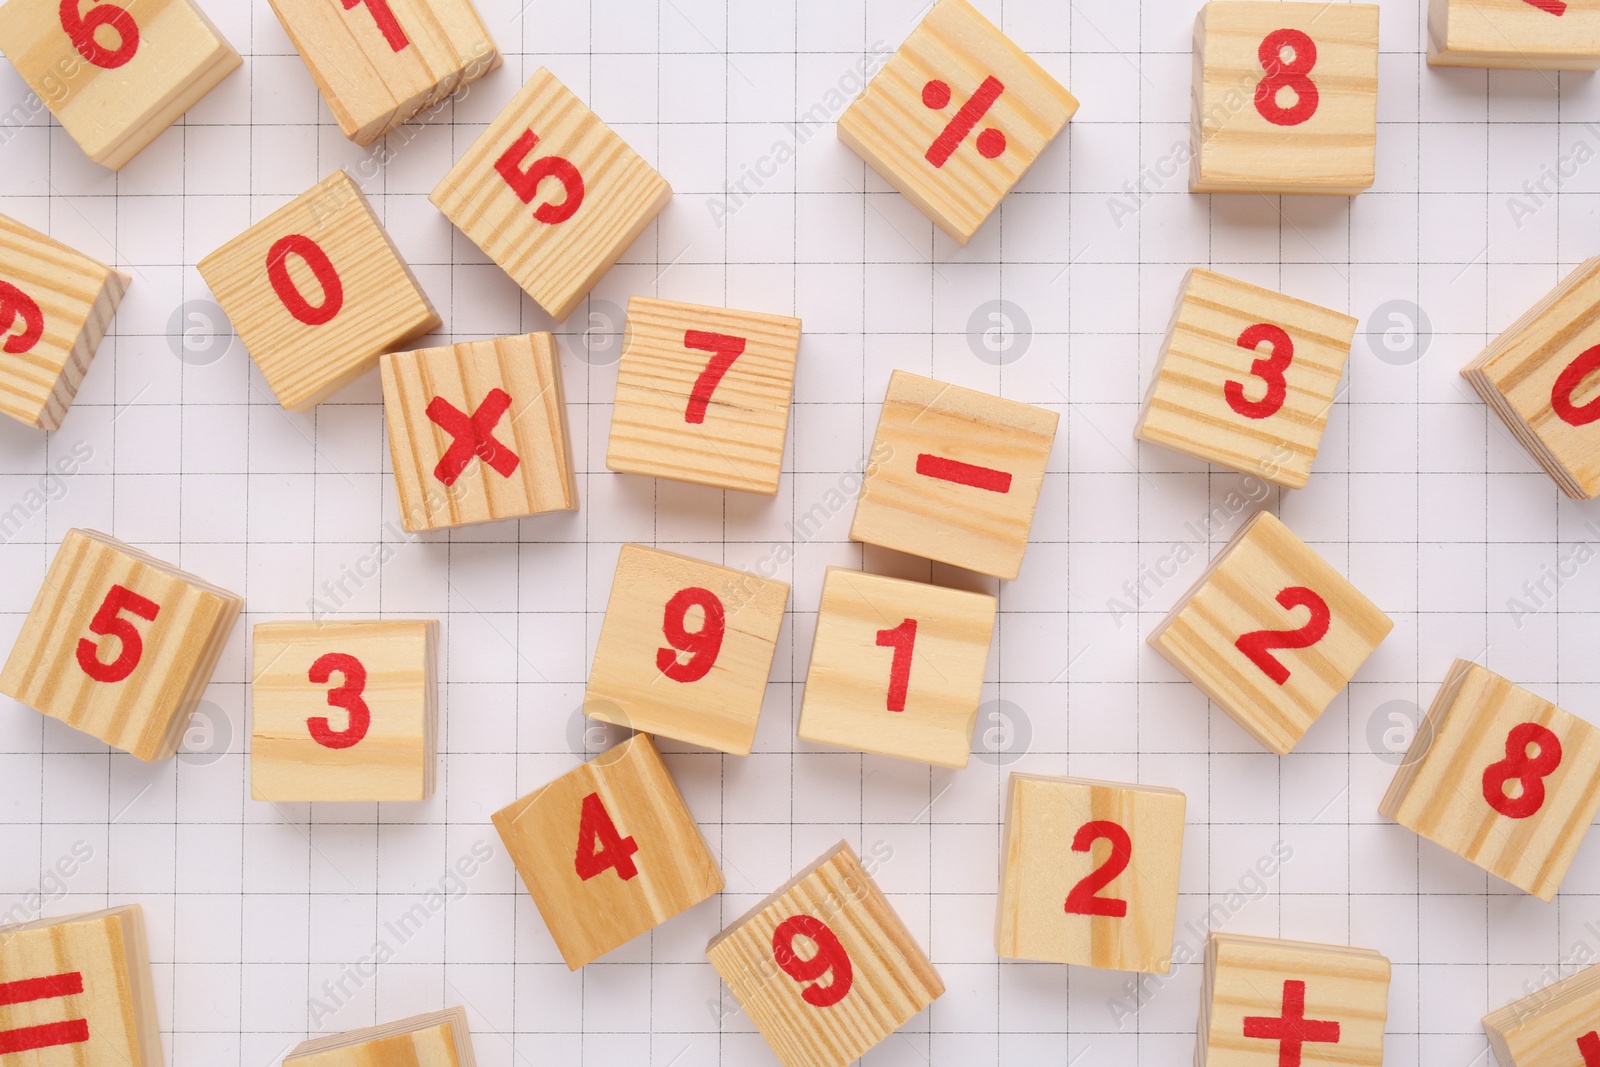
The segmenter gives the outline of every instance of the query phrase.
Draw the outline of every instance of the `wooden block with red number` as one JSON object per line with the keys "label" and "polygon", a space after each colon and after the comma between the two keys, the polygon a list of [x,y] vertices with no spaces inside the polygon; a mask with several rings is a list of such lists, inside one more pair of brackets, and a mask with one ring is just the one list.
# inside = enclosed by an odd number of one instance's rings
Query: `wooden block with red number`
{"label": "wooden block with red number", "polygon": [[1137,438],[1292,489],[1304,488],[1309,479],[1359,323],[1353,317],[1198,268],[1187,275],[1136,433]]}
{"label": "wooden block with red number", "polygon": [[127,163],[243,61],[192,0],[9,0],[0,10],[0,49],[89,158],[116,171]]}
{"label": "wooden block with red number", "polygon": [[0,692],[147,762],[175,755],[193,711],[204,691],[244,602],[241,598],[101,533],[70,529],[50,568],[0,676]]}
{"label": "wooden block with red number", "polygon": [[1553,291],[1504,332],[1481,355],[1462,370],[1465,377],[1569,498],[1587,500],[1600,494],[1600,256],[1583,263]]}
{"label": "wooden block with red number", "polygon": [[198,268],[281,405],[290,410],[305,412],[378,364],[378,358],[437,328],[442,323],[357,184],[342,169],[199,262]]}
{"label": "wooden block with red number", "polygon": [[435,530],[578,508],[559,358],[552,334],[537,333],[387,355],[381,361],[385,413],[403,523],[407,531]]}
{"label": "wooden block with red number", "polygon": [[1196,1067],[1280,1067],[1291,1063],[1303,1067],[1382,1067],[1391,967],[1389,961],[1377,951],[1213,932],[1207,946]]}
{"label": "wooden block with red number", "polygon": [[1474,663],[1458,659],[1446,679],[1379,809],[1382,814],[1544,901],[1552,900],[1600,807],[1600,730],[1549,702]]}
{"label": "wooden block with red number", "polygon": [[1595,965],[1552,984],[1484,1017],[1483,1024],[1499,1067],[1589,1067],[1600,1062],[1600,965]]}
{"label": "wooden block with red number", "polygon": [[291,0],[271,0],[272,7],[305,63],[343,133],[358,145],[366,145],[501,65],[501,57],[471,0]]}
{"label": "wooden block with red number", "polygon": [[669,202],[672,190],[664,179],[546,69],[539,70],[435,188],[430,198],[446,217],[504,270],[552,317],[562,322]]}
{"label": "wooden block with red number", "polygon": [[1147,641],[1266,748],[1280,755],[1289,753],[1392,630],[1393,622],[1334,568],[1270,513],[1261,512],[1246,523]]}
{"label": "wooden block with red number", "polygon": [[1428,21],[1429,37],[1428,63],[1433,66],[1549,70],[1600,70],[1600,10],[1568,0],[1430,0]]}
{"label": "wooden block with red number", "polygon": [[253,636],[251,780],[254,799],[284,802],[323,801],[416,801],[433,795],[437,728],[438,623],[434,620],[369,620],[365,621],[283,622],[257,624]]}
{"label": "wooden block with red number", "polygon": [[1003,958],[1074,964],[1100,968],[1165,974],[1171,970],[1187,798],[1175,790],[1012,772],[1007,799],[1001,885],[997,912],[996,951]]}
{"label": "wooden block with red number", "polygon": [[638,734],[493,815],[492,820],[568,967],[575,970],[719,892],[724,881],[688,807],[648,734]]}
{"label": "wooden block with red number", "polygon": [[801,330],[799,318],[698,306],[635,296],[630,300],[624,351],[620,361],[607,460],[610,470],[772,495],[778,492]]}
{"label": "wooden block with red number", "polygon": [[933,966],[847,843],[841,842],[709,942],[707,957],[784,1067],[847,1067],[944,994],[944,985]]}
{"label": "wooden block with red number", "polygon": [[584,713],[594,719],[739,755],[750,754],[789,594],[788,584],[652,548],[628,543],[621,551],[585,697]]}
{"label": "wooden block with red number", "polygon": [[850,534],[854,540],[931,559],[1006,579],[1014,579],[1020,570],[1060,417],[1056,412],[896,370],[891,378],[871,455],[878,461],[867,469]]}
{"label": "wooden block with red number", "polygon": [[1277,0],[1213,0],[1202,7],[1195,24],[1190,190],[1199,193],[1315,194],[1355,196],[1375,182],[1380,9],[1376,4],[1281,2]]}
{"label": "wooden block with red number", "polygon": [[282,1067],[476,1067],[465,1008],[457,1007],[445,1011],[422,1015],[382,1025],[306,1041],[295,1047],[283,1060]]}
{"label": "wooden block with red number", "polygon": [[800,740],[957,768],[967,766],[997,611],[995,597],[840,568],[827,569],[798,727]]}
{"label": "wooden block with red number", "polygon": [[839,138],[960,244],[965,245],[1067,124],[1079,103],[1054,77],[965,0],[940,0],[837,124]]}
{"label": "wooden block with red number", "polygon": [[46,430],[57,430],[70,406],[131,278],[7,217],[0,214],[0,412],[27,425]]}

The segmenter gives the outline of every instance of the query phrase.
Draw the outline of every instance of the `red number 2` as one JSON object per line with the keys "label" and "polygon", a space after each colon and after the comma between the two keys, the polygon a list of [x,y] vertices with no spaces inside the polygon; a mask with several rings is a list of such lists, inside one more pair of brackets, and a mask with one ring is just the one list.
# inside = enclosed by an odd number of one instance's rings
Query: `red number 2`
{"label": "red number 2", "polygon": [[894,649],[886,705],[889,712],[903,712],[906,706],[911,668],[917,633],[917,620],[905,619],[898,627],[877,631],[876,645]]}
{"label": "red number 2", "polygon": [[[836,935],[822,920],[810,915],[801,914],[790,917],[775,929],[772,942],[774,958],[780,968],[797,982],[812,982],[800,992],[803,1000],[815,1007],[824,1008],[837,1004],[847,996],[853,983],[853,971],[849,955]],[[794,938],[802,936],[814,942],[815,952],[808,958],[802,959],[794,949]],[[832,972],[832,976],[827,985],[817,981]]]}
{"label": "red number 2", "polygon": [[1077,832],[1072,844],[1073,852],[1090,853],[1095,841],[1104,839],[1111,843],[1111,852],[1105,862],[1077,884],[1066,899],[1065,910],[1067,914],[1121,918],[1126,917],[1129,906],[1125,900],[1097,896],[1099,892],[1124,873],[1131,861],[1132,843],[1128,831],[1113,821],[1095,821],[1084,825]]}
{"label": "red number 2", "polygon": [[365,4],[390,47],[396,53],[403,51],[411,43],[389,5],[389,0],[343,0],[343,7],[348,11]]}
{"label": "red number 2", "polygon": [[90,678],[104,683],[117,683],[129,677],[136,668],[142,656],[143,640],[139,631],[130,621],[119,616],[123,610],[147,621],[155,620],[161,608],[158,604],[120,585],[113,585],[89,625],[90,632],[100,636],[114,636],[120,644],[119,656],[108,664],[98,658],[99,648],[97,642],[80,637],[76,652],[79,665]]}
{"label": "red number 2", "polygon": [[[1268,34],[1259,46],[1258,59],[1267,76],[1258,84],[1254,99],[1256,108],[1263,118],[1274,125],[1288,127],[1300,125],[1313,117],[1319,106],[1319,89],[1309,76],[1317,61],[1317,49],[1313,39],[1300,30],[1284,28]],[[1282,89],[1290,89],[1296,96],[1293,106],[1285,107],[1277,102]],[[1292,61],[1285,62],[1283,55],[1286,50],[1294,52]]]}
{"label": "red number 2", "polygon": [[1325,637],[1331,625],[1331,612],[1324,599],[1312,590],[1304,587],[1289,587],[1281,591],[1276,599],[1283,608],[1290,611],[1303,607],[1310,609],[1310,620],[1301,628],[1288,631],[1261,631],[1240,636],[1235,646],[1274,681],[1281,686],[1287,683],[1292,673],[1271,652],[1275,649],[1304,649],[1315,645]]}
{"label": "red number 2", "polygon": [[[659,648],[657,652],[657,669],[672,680],[685,683],[698,681],[707,675],[717,660],[726,630],[725,608],[721,600],[711,591],[703,588],[691,587],[679,591],[667,602],[662,629],[672,648]],[[704,620],[697,631],[690,632],[685,625],[689,608],[699,606],[704,614]],[[679,659],[678,652],[688,653],[687,661]]]}
{"label": "red number 2", "polygon": [[1581,353],[1559,376],[1552,390],[1552,406],[1557,415],[1566,423],[1575,427],[1582,427],[1600,421],[1600,395],[1581,406],[1574,404],[1574,395],[1589,377],[1600,369],[1600,344]]}
{"label": "red number 2", "polygon": [[[1489,766],[1484,772],[1482,784],[1484,798],[1496,812],[1513,819],[1527,818],[1537,813],[1544,804],[1546,792],[1544,779],[1559,769],[1563,754],[1559,738],[1545,726],[1531,722],[1518,725],[1509,732],[1505,745],[1506,759]],[[1506,787],[1513,780],[1521,786],[1516,797],[1507,794]],[[1536,755],[1529,756],[1529,747],[1536,747]]]}
{"label": "red number 2", "polygon": [[[325,324],[337,316],[342,308],[344,297],[342,280],[326,253],[317,242],[303,235],[291,234],[280,239],[270,249],[267,258],[267,274],[272,287],[288,311],[299,321],[314,326]],[[322,288],[322,304],[314,305],[301,293],[289,272],[287,262],[289,255],[296,255],[306,263]]]}
{"label": "red number 2", "polygon": [[328,718],[320,716],[309,718],[307,724],[311,737],[320,745],[335,750],[350,748],[362,741],[369,730],[371,718],[370,709],[362,697],[367,678],[366,668],[356,657],[343,653],[328,653],[316,660],[308,671],[309,681],[319,685],[328,683],[335,672],[342,674],[344,684],[328,692],[326,697],[329,707],[344,709],[348,715],[348,725],[344,731],[332,731]]}
{"label": "red number 2", "polygon": [[[0,333],[6,334],[3,351],[9,354],[20,354],[30,351],[42,337],[44,328],[44,317],[36,301],[26,293],[9,283],[0,280]],[[10,333],[20,317],[22,329],[17,333]]]}
{"label": "red number 2", "polygon": [[540,138],[529,128],[496,162],[495,169],[524,204],[531,204],[537,195],[540,184],[547,178],[555,178],[564,188],[564,199],[558,203],[542,202],[534,211],[534,216],[539,222],[549,225],[557,225],[573,217],[582,205],[585,195],[585,184],[579,169],[567,159],[550,155],[536,160],[524,171],[520,165],[538,146]]}
{"label": "red number 2", "polygon": [[703,424],[712,397],[724,376],[746,349],[747,339],[709,332],[692,330],[685,333],[685,347],[691,350],[709,352],[713,356],[694,384],[685,414],[685,422],[691,424]]}
{"label": "red number 2", "polygon": [[639,846],[631,836],[625,838],[620,835],[604,803],[596,792],[583,798],[578,845],[575,860],[575,869],[581,880],[587,881],[614,867],[621,881],[629,881],[638,875],[638,869],[632,858]]}
{"label": "red number 2", "polygon": [[[63,28],[82,57],[93,65],[105,69],[119,68],[134,58],[140,43],[139,29],[131,14],[123,8],[110,3],[98,3],[85,15],[81,7],[82,0],[61,0],[59,10],[60,20]],[[96,31],[103,27],[110,28],[118,37],[117,48],[107,48],[97,39]]]}
{"label": "red number 2", "polygon": [[1250,351],[1258,350],[1262,344],[1271,344],[1271,355],[1254,361],[1250,374],[1268,384],[1263,399],[1255,401],[1247,400],[1243,383],[1232,380],[1226,382],[1224,391],[1228,404],[1236,413],[1253,420],[1266,419],[1278,413],[1286,400],[1288,391],[1285,373],[1294,360],[1294,344],[1289,335],[1278,326],[1267,324],[1255,324],[1243,331],[1237,341],[1238,347]]}

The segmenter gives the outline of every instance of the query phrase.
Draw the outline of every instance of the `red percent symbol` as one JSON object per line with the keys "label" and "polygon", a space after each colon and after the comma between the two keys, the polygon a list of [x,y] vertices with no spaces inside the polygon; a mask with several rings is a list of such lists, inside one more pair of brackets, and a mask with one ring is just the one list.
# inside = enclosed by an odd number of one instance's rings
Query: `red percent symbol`
{"label": "red percent symbol", "polygon": [[[935,168],[942,168],[988,113],[1005,90],[1004,84],[994,76],[989,76],[963,105],[927,151],[926,158]],[[978,133],[975,143],[980,154],[989,159],[996,159],[1007,150],[1007,138],[1000,129],[987,128]],[[949,84],[939,80],[930,80],[923,88],[922,101],[929,110],[942,111],[951,103],[953,93]]]}

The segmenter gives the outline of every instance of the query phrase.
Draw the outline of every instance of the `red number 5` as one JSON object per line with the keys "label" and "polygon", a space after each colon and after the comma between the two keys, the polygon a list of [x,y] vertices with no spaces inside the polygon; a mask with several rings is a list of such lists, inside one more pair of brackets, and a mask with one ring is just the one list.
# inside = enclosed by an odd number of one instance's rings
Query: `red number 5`
{"label": "red number 5", "polygon": [[1080,827],[1071,846],[1076,853],[1091,853],[1095,840],[1107,840],[1111,845],[1111,853],[1103,864],[1078,883],[1067,898],[1064,908],[1068,914],[1121,918],[1126,917],[1129,907],[1125,900],[1097,896],[1099,892],[1124,873],[1131,861],[1132,842],[1128,832],[1119,824],[1109,821],[1095,821]]}
{"label": "red number 5", "polygon": [[[803,1000],[815,1007],[824,1008],[840,1003],[849,992],[853,983],[853,971],[849,955],[835,933],[820,919],[810,915],[801,914],[790,917],[775,929],[772,942],[775,961],[784,972],[797,982],[812,982],[800,992]],[[814,943],[816,949],[810,957],[802,959],[795,950],[794,939],[801,935]],[[831,972],[832,978],[826,985],[818,980]]]}
{"label": "red number 5", "polygon": [[345,710],[349,718],[344,731],[332,731],[328,717],[309,717],[307,725],[312,738],[322,746],[337,750],[350,748],[362,741],[369,731],[371,716],[370,709],[362,697],[367,680],[367,670],[358,658],[344,653],[328,653],[317,659],[309,669],[308,676],[311,682],[319,685],[328,683],[335,672],[342,674],[344,684],[328,692],[326,699],[329,706]]}
{"label": "red number 5", "polygon": [[[59,10],[60,20],[63,28],[82,57],[95,66],[105,69],[119,68],[134,58],[140,43],[139,29],[130,13],[123,8],[110,3],[99,3],[84,14],[81,7],[83,0],[61,0]],[[103,27],[109,28],[117,35],[118,41],[116,48],[106,48],[96,36],[96,31]]]}
{"label": "red number 5", "polygon": [[538,146],[540,138],[529,128],[496,162],[495,169],[523,203],[530,204],[537,196],[540,184],[547,178],[555,178],[564,187],[564,199],[557,203],[542,202],[534,211],[534,216],[541,224],[556,225],[565,222],[576,214],[584,201],[585,185],[580,170],[566,158],[548,156],[536,160],[524,171],[520,165]]}
{"label": "red number 5", "polygon": [[1310,620],[1301,628],[1288,631],[1262,631],[1243,635],[1236,642],[1236,647],[1274,681],[1281,686],[1287,683],[1292,673],[1271,652],[1276,649],[1302,649],[1312,647],[1325,637],[1331,625],[1331,612],[1324,599],[1311,589],[1300,587],[1290,587],[1281,591],[1275,599],[1286,610],[1291,611],[1303,607],[1310,609]]}
{"label": "red number 5", "polygon": [[1285,373],[1294,359],[1294,344],[1289,335],[1277,325],[1257,324],[1246,329],[1237,340],[1237,346],[1250,352],[1257,350],[1264,344],[1271,344],[1271,355],[1254,361],[1250,374],[1268,384],[1265,394],[1258,402],[1246,399],[1244,385],[1232,379],[1226,382],[1224,392],[1229,406],[1238,414],[1254,420],[1266,419],[1276,414],[1285,403],[1288,391]]}
{"label": "red number 5", "polygon": [[160,605],[120,585],[113,585],[88,626],[95,635],[116,637],[120,646],[119,656],[110,663],[100,662],[98,643],[87,638],[80,638],[76,651],[78,662],[86,674],[94,680],[107,683],[117,683],[129,677],[136,668],[142,656],[143,640],[139,631],[130,621],[120,616],[123,610],[147,621],[155,620],[160,610]]}

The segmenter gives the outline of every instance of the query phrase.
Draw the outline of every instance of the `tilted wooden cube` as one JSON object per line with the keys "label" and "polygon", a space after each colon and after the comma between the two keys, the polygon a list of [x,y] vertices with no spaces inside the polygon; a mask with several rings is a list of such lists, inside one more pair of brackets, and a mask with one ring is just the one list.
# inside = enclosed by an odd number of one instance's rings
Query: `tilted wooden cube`
{"label": "tilted wooden cube", "polygon": [[1265,747],[1280,755],[1289,753],[1392,630],[1393,622],[1336,570],[1271,514],[1263,511],[1244,524],[1196,584],[1149,637],[1149,643]]}
{"label": "tilted wooden cube", "polygon": [[1600,974],[1600,964],[1553,983],[1483,1018],[1483,1024],[1499,1067],[1590,1067],[1600,1061]]}
{"label": "tilted wooden cube", "polygon": [[944,994],[944,985],[933,966],[846,842],[841,842],[709,942],[706,955],[784,1067],[847,1067]]}
{"label": "tilted wooden cube", "polygon": [[1600,70],[1600,11],[1569,0],[1430,0],[1428,20],[1429,41],[1428,61],[1431,66],[1551,70]]}
{"label": "tilted wooden cube", "polygon": [[663,178],[545,68],[536,73],[434,189],[430,201],[556,320],[563,322],[671,199],[671,188]]}
{"label": "tilted wooden cube", "polygon": [[11,0],[0,8],[0,49],[89,158],[116,171],[126,164],[243,61],[192,0],[119,0]]}
{"label": "tilted wooden cube", "polygon": [[445,1011],[418,1016],[382,1025],[306,1041],[295,1047],[283,1060],[282,1067],[476,1067],[465,1009],[457,1007]]}
{"label": "tilted wooden cube", "polygon": [[0,412],[37,429],[54,430],[60,426],[131,280],[129,276],[102,264],[4,215],[0,215]]}
{"label": "tilted wooden cube", "polygon": [[1137,438],[1292,489],[1303,488],[1308,483],[1359,323],[1356,318],[1199,268],[1187,275],[1136,433]]}
{"label": "tilted wooden cube", "polygon": [[1453,666],[1379,808],[1380,813],[1544,901],[1552,901],[1600,805],[1600,730],[1476,663],[1458,659]]}
{"label": "tilted wooden cube", "polygon": [[0,675],[0,692],[145,761],[164,760],[177,752],[192,713],[206,687],[243,604],[243,599],[103,534],[75,529],[68,532]]}

